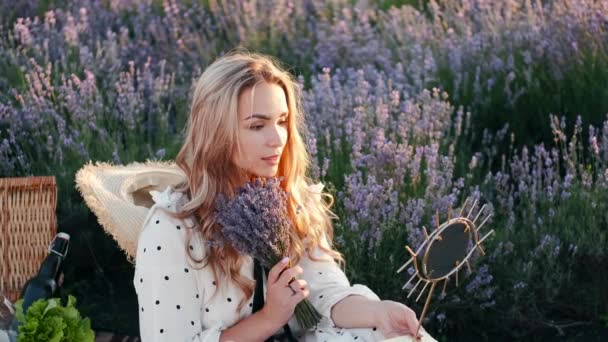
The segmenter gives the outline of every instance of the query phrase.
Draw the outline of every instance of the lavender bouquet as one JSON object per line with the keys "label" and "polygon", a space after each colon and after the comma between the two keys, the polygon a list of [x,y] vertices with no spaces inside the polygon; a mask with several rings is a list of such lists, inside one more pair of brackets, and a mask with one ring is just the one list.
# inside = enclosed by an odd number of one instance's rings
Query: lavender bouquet
{"label": "lavender bouquet", "polygon": [[[220,195],[216,203],[216,215],[217,221],[222,227],[222,234],[225,240],[241,253],[257,259],[264,268],[270,269],[288,254],[291,242],[289,232],[292,228],[292,223],[286,214],[287,194],[279,186],[281,179],[270,178],[263,181],[258,178],[237,189],[235,196],[229,200]],[[295,307],[295,315],[300,325],[306,330],[315,327],[322,317],[308,299],[304,299]]]}

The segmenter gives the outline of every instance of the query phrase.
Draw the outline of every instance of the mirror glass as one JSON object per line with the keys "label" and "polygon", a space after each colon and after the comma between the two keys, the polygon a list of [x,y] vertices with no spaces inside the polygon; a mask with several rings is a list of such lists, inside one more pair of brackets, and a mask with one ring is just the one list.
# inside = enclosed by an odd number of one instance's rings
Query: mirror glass
{"label": "mirror glass", "polygon": [[461,221],[457,221],[448,225],[441,233],[439,239],[435,239],[429,246],[425,253],[426,267],[426,276],[429,280],[440,279],[448,275],[456,266],[456,262],[462,262],[467,255],[471,229],[465,231],[467,226],[466,222]]}

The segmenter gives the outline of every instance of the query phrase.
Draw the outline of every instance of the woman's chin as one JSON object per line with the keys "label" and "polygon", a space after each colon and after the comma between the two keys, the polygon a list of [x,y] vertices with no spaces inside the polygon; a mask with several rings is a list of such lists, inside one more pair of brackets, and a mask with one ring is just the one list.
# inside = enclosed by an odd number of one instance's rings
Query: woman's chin
{"label": "woman's chin", "polygon": [[277,170],[269,169],[267,170],[258,170],[257,172],[253,172],[253,175],[257,177],[261,177],[266,178],[276,177],[277,173]]}

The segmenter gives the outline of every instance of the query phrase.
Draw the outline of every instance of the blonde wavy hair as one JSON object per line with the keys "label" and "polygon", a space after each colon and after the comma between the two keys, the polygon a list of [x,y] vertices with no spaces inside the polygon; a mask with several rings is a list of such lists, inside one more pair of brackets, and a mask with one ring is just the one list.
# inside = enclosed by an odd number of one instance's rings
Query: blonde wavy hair
{"label": "blonde wavy hair", "polygon": [[[245,90],[263,81],[279,85],[285,92],[288,108],[288,138],[279,163],[277,176],[285,177],[281,185],[290,194],[287,205],[287,214],[294,224],[291,236],[292,242],[289,254],[292,264],[297,264],[305,252],[312,260],[319,261],[311,254],[317,247],[343,266],[344,262],[342,254],[333,249],[333,228],[331,219],[336,217],[330,210],[334,198],[328,193],[317,194],[307,190],[312,181],[306,174],[311,162],[311,157],[300,133],[305,131],[300,89],[294,77],[273,58],[262,54],[239,51],[233,51],[216,60],[206,68],[195,85],[190,113],[185,133],[185,141],[176,158],[176,163],[186,174],[186,181],[173,190],[186,194],[189,201],[172,215],[177,218],[195,217],[196,224],[188,230],[185,248],[188,254],[188,259],[195,268],[202,268],[210,264],[217,283],[215,295],[222,281],[232,281],[244,292],[244,298],[237,307],[238,313],[253,293],[255,282],[239,273],[244,257],[228,244],[207,246],[205,256],[197,259],[188,247],[196,233],[205,241],[221,239],[220,226],[215,220],[214,214],[216,197],[220,194],[232,196],[245,178],[244,172],[233,163],[233,156],[239,151],[237,106],[239,95]],[[323,198],[330,199],[328,204]]]}

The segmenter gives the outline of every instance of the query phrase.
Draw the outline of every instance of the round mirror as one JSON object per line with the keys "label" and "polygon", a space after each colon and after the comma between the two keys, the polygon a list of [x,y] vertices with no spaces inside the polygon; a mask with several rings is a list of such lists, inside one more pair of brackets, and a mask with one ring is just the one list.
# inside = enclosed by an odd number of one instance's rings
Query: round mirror
{"label": "round mirror", "polygon": [[485,254],[481,243],[495,231],[491,230],[480,239],[478,232],[493,214],[484,212],[486,205],[482,206],[473,217],[473,212],[477,205],[477,199],[466,213],[465,209],[469,200],[467,197],[457,217],[451,219],[451,207],[448,212],[447,221],[440,225],[439,212],[436,213],[436,228],[429,234],[424,226],[425,239],[415,251],[408,246],[404,246],[412,257],[400,267],[397,274],[411,265],[415,271],[403,287],[409,289],[408,298],[420,289],[414,301],[418,301],[429,287],[423,311],[420,316],[418,329],[428,309],[431,298],[438,283],[443,280],[443,293],[445,293],[446,286],[453,275],[457,287],[459,282],[459,271],[465,263],[470,270],[469,260],[476,250],[482,255]]}
{"label": "round mirror", "polygon": [[440,234],[437,234],[429,244],[423,258],[423,270],[425,277],[429,280],[440,280],[447,276],[460,266],[468,253],[469,241],[471,241],[471,227],[467,219],[454,219],[444,228]]}

